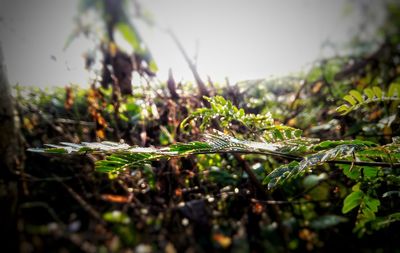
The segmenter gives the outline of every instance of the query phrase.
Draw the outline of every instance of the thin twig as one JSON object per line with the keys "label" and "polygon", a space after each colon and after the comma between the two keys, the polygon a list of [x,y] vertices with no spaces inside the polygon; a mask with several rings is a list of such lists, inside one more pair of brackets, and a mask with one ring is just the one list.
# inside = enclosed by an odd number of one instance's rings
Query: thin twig
{"label": "thin twig", "polygon": [[166,31],[175,43],[182,54],[190,69],[193,75],[199,89],[199,92],[201,97],[205,96],[209,96],[209,91],[208,91],[197,70],[197,68],[195,64],[190,58],[185,50],[183,46],[177,37],[171,30]]}

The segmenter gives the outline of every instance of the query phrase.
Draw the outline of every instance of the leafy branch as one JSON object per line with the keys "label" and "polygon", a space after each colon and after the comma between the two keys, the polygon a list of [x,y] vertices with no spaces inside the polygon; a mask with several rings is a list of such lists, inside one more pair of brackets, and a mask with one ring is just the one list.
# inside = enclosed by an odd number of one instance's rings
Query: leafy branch
{"label": "leafy branch", "polygon": [[[191,155],[221,153],[231,153],[254,154],[269,155],[284,158],[290,160],[298,161],[295,166],[284,167],[280,167],[276,169],[265,179],[276,180],[276,175],[287,178],[294,176],[308,169],[326,163],[331,163],[361,165],[396,167],[400,167],[400,163],[386,162],[372,162],[356,160],[345,160],[349,158],[357,158],[356,152],[364,151],[360,157],[364,159],[369,156],[366,150],[374,151],[377,145],[371,142],[361,141],[326,141],[309,146],[303,153],[304,157],[300,156],[295,152],[285,152],[289,149],[298,151],[292,142],[289,147],[278,143],[268,143],[242,140],[215,130],[213,133],[208,133],[204,135],[204,141],[197,141],[186,143],[180,143],[161,148],[150,148],[134,147],[124,144],[111,142],[89,143],[85,142],[81,144],[63,142],[59,145],[47,144],[49,148],[39,149],[29,149],[29,151],[50,153],[57,154],[85,154],[89,153],[98,154],[106,154],[105,158],[96,162],[96,170],[100,172],[118,172],[130,168],[135,168],[159,159],[167,159]],[[399,162],[398,150],[400,150],[400,144],[391,144],[397,148],[391,150],[396,153],[391,158]],[[307,140],[298,140],[298,146],[310,145]],[[389,158],[390,149],[385,154]],[[371,152],[373,158],[377,153]],[[289,168],[291,169],[290,173],[285,173]],[[276,185],[270,184],[269,188]]]}
{"label": "leafy branch", "polygon": [[343,115],[345,115],[351,112],[360,108],[361,107],[371,103],[375,103],[387,101],[391,101],[400,102],[400,83],[392,83],[389,87],[387,92],[383,92],[381,88],[377,86],[372,86],[374,87],[364,89],[364,95],[360,93],[360,92],[356,90],[352,90],[346,95],[342,98],[349,104],[343,104],[335,110]]}

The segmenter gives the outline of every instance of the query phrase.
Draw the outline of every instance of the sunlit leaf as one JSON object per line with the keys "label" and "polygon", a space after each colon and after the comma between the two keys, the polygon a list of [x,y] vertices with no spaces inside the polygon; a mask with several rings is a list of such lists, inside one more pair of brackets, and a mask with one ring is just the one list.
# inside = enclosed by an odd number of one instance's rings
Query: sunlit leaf
{"label": "sunlit leaf", "polygon": [[103,214],[103,219],[108,222],[114,223],[129,224],[131,220],[126,214],[120,211],[116,210],[115,211],[107,212]]}
{"label": "sunlit leaf", "polygon": [[352,90],[348,93],[350,94],[360,103],[362,103],[364,100],[360,92],[359,92],[355,90]]}
{"label": "sunlit leaf", "polygon": [[345,214],[349,212],[360,205],[364,196],[364,193],[361,191],[356,191],[351,193],[345,198],[344,203],[342,208],[342,212]]}
{"label": "sunlit leaf", "polygon": [[348,102],[352,105],[354,105],[352,106],[356,105],[357,101],[355,100],[353,96],[347,95],[343,97],[344,100]]}

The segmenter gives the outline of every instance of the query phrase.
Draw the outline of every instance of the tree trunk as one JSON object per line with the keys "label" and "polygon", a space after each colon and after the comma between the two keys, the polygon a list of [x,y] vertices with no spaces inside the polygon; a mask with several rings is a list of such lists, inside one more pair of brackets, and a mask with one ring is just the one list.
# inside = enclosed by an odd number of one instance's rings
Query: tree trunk
{"label": "tree trunk", "polygon": [[18,192],[18,182],[17,171],[23,168],[24,152],[22,148],[20,134],[19,121],[16,112],[13,99],[11,93],[11,89],[8,82],[5,65],[3,62],[2,48],[0,43],[0,218],[0,233],[7,236],[4,238],[5,246],[2,245],[2,251],[7,252],[18,252],[18,237],[16,217],[16,207]]}

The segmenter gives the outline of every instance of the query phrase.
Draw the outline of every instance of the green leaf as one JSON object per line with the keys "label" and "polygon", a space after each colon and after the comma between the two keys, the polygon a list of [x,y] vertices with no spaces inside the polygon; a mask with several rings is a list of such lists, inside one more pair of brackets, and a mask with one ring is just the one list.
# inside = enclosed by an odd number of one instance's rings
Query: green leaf
{"label": "green leaf", "polygon": [[[66,154],[69,152],[64,148],[48,148],[43,151],[45,152],[55,154]],[[35,151],[32,149],[28,150],[31,151]],[[40,151],[36,151],[34,152],[38,152]],[[37,150],[39,150],[38,148]]]}
{"label": "green leaf", "polygon": [[358,184],[353,185],[351,189],[353,189],[351,190],[355,192],[360,191],[361,183],[361,182],[356,183]]}
{"label": "green leaf", "polygon": [[344,104],[340,106],[336,109],[337,112],[342,113],[346,113],[348,112],[350,107],[346,104]]}
{"label": "green leaf", "polygon": [[341,165],[339,166],[343,168],[343,173],[349,178],[355,180],[356,180],[360,177],[361,173],[360,172],[360,168],[357,166],[353,166],[352,170],[350,170],[351,166],[349,165]]}
{"label": "green leaf", "polygon": [[346,214],[347,213],[349,212],[360,205],[364,196],[364,193],[361,191],[355,191],[350,194],[345,198],[344,203],[342,209],[342,213]]}
{"label": "green leaf", "polygon": [[368,88],[367,87],[364,91],[365,94],[367,95],[368,99],[372,100],[374,97],[374,91],[373,93],[372,89]]}
{"label": "green leaf", "polygon": [[383,96],[383,95],[382,91],[379,87],[375,86],[373,87],[372,88],[372,89],[377,98],[382,98]]}
{"label": "green leaf", "polygon": [[144,53],[144,51],[142,47],[141,46],[141,42],[139,37],[134,28],[130,25],[124,22],[119,22],[116,26],[117,30],[121,33],[124,38],[132,47],[135,51],[136,52],[140,54]]}
{"label": "green leaf", "polygon": [[328,149],[336,147],[342,145],[352,145],[370,147],[377,146],[377,144],[373,142],[369,141],[357,140],[338,140],[340,141],[332,140],[326,140],[328,141],[323,141],[313,146],[312,149],[316,151]]}
{"label": "green leaf", "polygon": [[394,83],[392,83],[389,87],[387,96],[389,97],[393,97],[393,96],[397,95],[397,97],[400,97],[400,84]]}
{"label": "green leaf", "polygon": [[158,68],[155,62],[150,53],[147,49],[148,48],[144,47],[141,39],[133,24],[126,22],[119,22],[116,26],[117,30],[121,33],[124,38],[132,47],[137,54],[141,55],[148,65],[150,70],[153,72],[157,72]]}
{"label": "green leaf", "polygon": [[289,176],[291,171],[292,172],[294,171],[292,170],[297,170],[298,168],[299,163],[295,161],[292,162],[281,166],[275,169],[263,179],[263,184],[267,184],[268,189],[271,189],[283,183]]}
{"label": "green leaf", "polygon": [[[363,93],[367,96],[366,100],[358,90],[352,90],[346,95],[342,98],[352,106],[346,107],[342,105],[336,110],[344,115],[354,110],[358,109],[362,106],[364,106],[370,103],[374,103],[386,101],[393,101],[392,108],[397,108],[397,103],[400,99],[399,95],[400,93],[400,84],[391,84],[387,92],[387,97],[379,86],[374,86],[371,88],[366,88]],[[397,93],[397,97],[395,96]]]}
{"label": "green leaf", "polygon": [[122,211],[114,210],[116,211],[108,212],[107,212],[103,214],[103,219],[108,222],[115,223],[125,224],[129,224],[131,220],[130,219],[128,215],[127,217],[127,214],[120,212]]}
{"label": "green leaf", "polygon": [[353,106],[357,104],[357,102],[354,98],[354,97],[349,95],[345,95],[343,98],[344,100],[348,102]]}
{"label": "green leaf", "polygon": [[379,169],[377,167],[373,167],[365,166],[363,168],[363,173],[366,178],[371,179],[376,178],[378,175]]}
{"label": "green leaf", "polygon": [[362,97],[361,93],[355,90],[352,90],[348,93],[351,94],[359,103],[363,103],[364,101],[363,97]]}
{"label": "green leaf", "polygon": [[177,152],[180,154],[186,153],[187,152],[196,151],[207,150],[211,148],[212,148],[210,144],[204,142],[200,142],[196,141],[195,142],[185,143],[180,143],[171,145],[169,151],[173,152]]}
{"label": "green leaf", "polygon": [[379,205],[380,207],[380,203],[379,199],[373,198],[369,196],[365,196],[364,201],[364,202],[369,209],[373,212],[376,213],[378,210]]}

